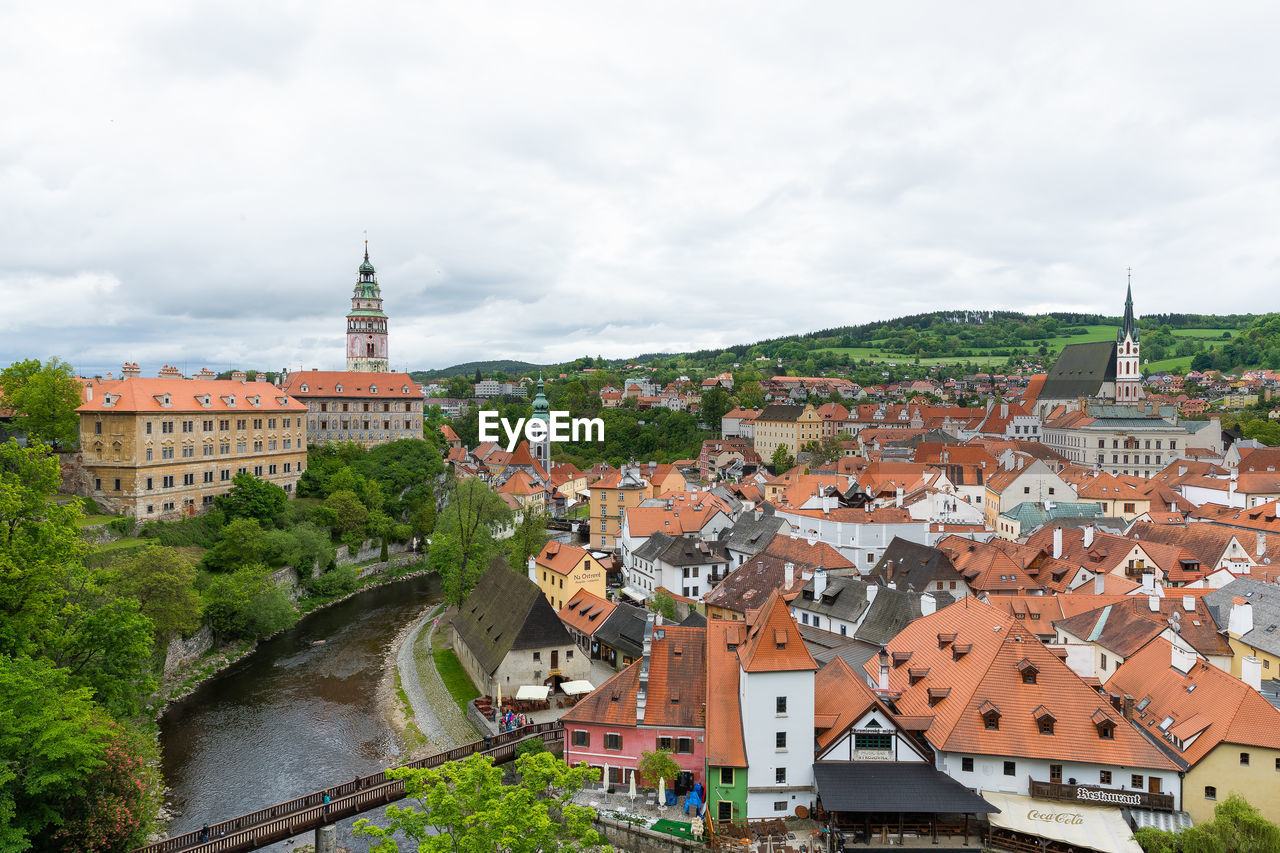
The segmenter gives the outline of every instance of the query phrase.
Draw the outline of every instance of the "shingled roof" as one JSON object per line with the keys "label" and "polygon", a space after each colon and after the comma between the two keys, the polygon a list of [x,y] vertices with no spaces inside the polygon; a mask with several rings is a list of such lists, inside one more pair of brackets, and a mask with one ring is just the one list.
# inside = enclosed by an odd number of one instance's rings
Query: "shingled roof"
{"label": "shingled roof", "polygon": [[550,646],[573,646],[574,642],[564,625],[534,582],[509,567],[502,558],[497,557],[453,615],[453,627],[486,673],[492,675],[510,651],[544,648]]}
{"label": "shingled roof", "polygon": [[1069,344],[1063,348],[1040,389],[1038,400],[1072,400],[1082,396],[1095,397],[1104,383],[1115,381],[1117,373],[1116,365],[1115,344],[1111,340],[1091,343]]}

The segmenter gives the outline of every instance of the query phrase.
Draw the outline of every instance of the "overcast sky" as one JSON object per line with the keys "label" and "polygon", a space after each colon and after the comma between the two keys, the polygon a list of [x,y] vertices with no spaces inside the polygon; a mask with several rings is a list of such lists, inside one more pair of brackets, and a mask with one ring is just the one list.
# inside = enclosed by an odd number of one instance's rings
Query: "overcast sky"
{"label": "overcast sky", "polygon": [[1280,50],[1280,5],[1257,3],[555,3],[116,2],[3,4],[0,17],[0,361],[57,355],[90,374],[136,359],[150,375],[164,362],[188,369],[342,367],[344,324],[366,229],[390,319],[392,367],[418,369],[492,357],[544,361],[712,347],[946,307],[1121,312],[1126,267],[1132,266],[1137,311],[1280,311]]}

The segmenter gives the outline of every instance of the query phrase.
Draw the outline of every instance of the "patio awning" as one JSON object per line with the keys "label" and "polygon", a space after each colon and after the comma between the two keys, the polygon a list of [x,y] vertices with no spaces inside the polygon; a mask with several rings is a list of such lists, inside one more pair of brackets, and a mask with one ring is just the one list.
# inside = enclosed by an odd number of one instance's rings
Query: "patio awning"
{"label": "patio awning", "polygon": [[926,763],[823,761],[813,764],[815,782],[824,810],[853,813],[872,813],[895,812],[947,814],[984,814],[1000,810],[955,780]]}
{"label": "patio awning", "polygon": [[549,687],[542,685],[523,685],[518,688],[516,696],[516,701],[546,700],[549,693]]}
{"label": "patio awning", "polygon": [[639,603],[644,603],[647,599],[646,595],[641,591],[629,586],[624,586],[619,591],[619,593]]}
{"label": "patio awning", "polygon": [[595,687],[587,680],[575,680],[562,683],[560,686],[561,691],[570,696],[586,694],[591,692]]}
{"label": "patio awning", "polygon": [[1133,838],[1133,833],[1118,808],[1073,802],[1068,803],[1037,799],[1013,794],[983,791],[981,796],[1000,808],[1000,813],[988,816],[992,827],[1061,842],[1077,848],[1100,851],[1104,853],[1142,853],[1142,848]]}

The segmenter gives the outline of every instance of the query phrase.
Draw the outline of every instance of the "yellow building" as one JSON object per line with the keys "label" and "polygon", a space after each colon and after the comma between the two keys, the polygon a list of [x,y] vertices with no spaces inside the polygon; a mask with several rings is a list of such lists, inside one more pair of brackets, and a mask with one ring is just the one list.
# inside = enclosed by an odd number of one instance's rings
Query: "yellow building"
{"label": "yellow building", "polygon": [[209,507],[217,495],[227,492],[236,473],[244,472],[278,484],[291,494],[306,464],[306,407],[269,383],[231,380],[187,379],[170,367],[160,378],[142,378],[129,369],[121,380],[84,380],[80,408],[80,474],[77,491],[94,499],[107,510],[145,520],[192,515]]}
{"label": "yellow building", "polygon": [[281,388],[287,394],[308,406],[308,435],[312,444],[335,442],[355,442],[366,448],[401,439],[422,439],[424,434],[423,416],[425,396],[420,385],[406,373],[333,371],[310,370],[291,373],[284,377]]}
{"label": "yellow building", "polygon": [[753,447],[761,459],[767,464],[779,446],[786,446],[793,457],[808,443],[822,440],[823,421],[810,403],[803,406],[771,404],[765,407],[754,420]]}
{"label": "yellow building", "polygon": [[625,465],[622,470],[607,475],[591,485],[590,541],[594,546],[607,550],[617,549],[617,539],[621,532],[625,511],[651,496],[651,484],[640,475],[637,468]]}
{"label": "yellow building", "polygon": [[535,581],[553,608],[560,609],[580,590],[584,590],[602,599],[606,597],[606,570],[587,550],[573,545],[550,540],[534,560]]}

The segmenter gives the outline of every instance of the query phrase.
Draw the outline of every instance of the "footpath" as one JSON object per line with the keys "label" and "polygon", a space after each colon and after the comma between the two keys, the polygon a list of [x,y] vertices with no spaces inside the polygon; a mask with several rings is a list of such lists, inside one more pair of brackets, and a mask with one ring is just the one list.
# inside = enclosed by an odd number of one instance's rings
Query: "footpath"
{"label": "footpath", "polygon": [[439,616],[445,608],[441,605],[424,615],[405,637],[398,650],[396,658],[402,688],[408,700],[414,723],[437,750],[445,750],[480,739],[480,735],[466,718],[445,686],[437,670],[431,653]]}

